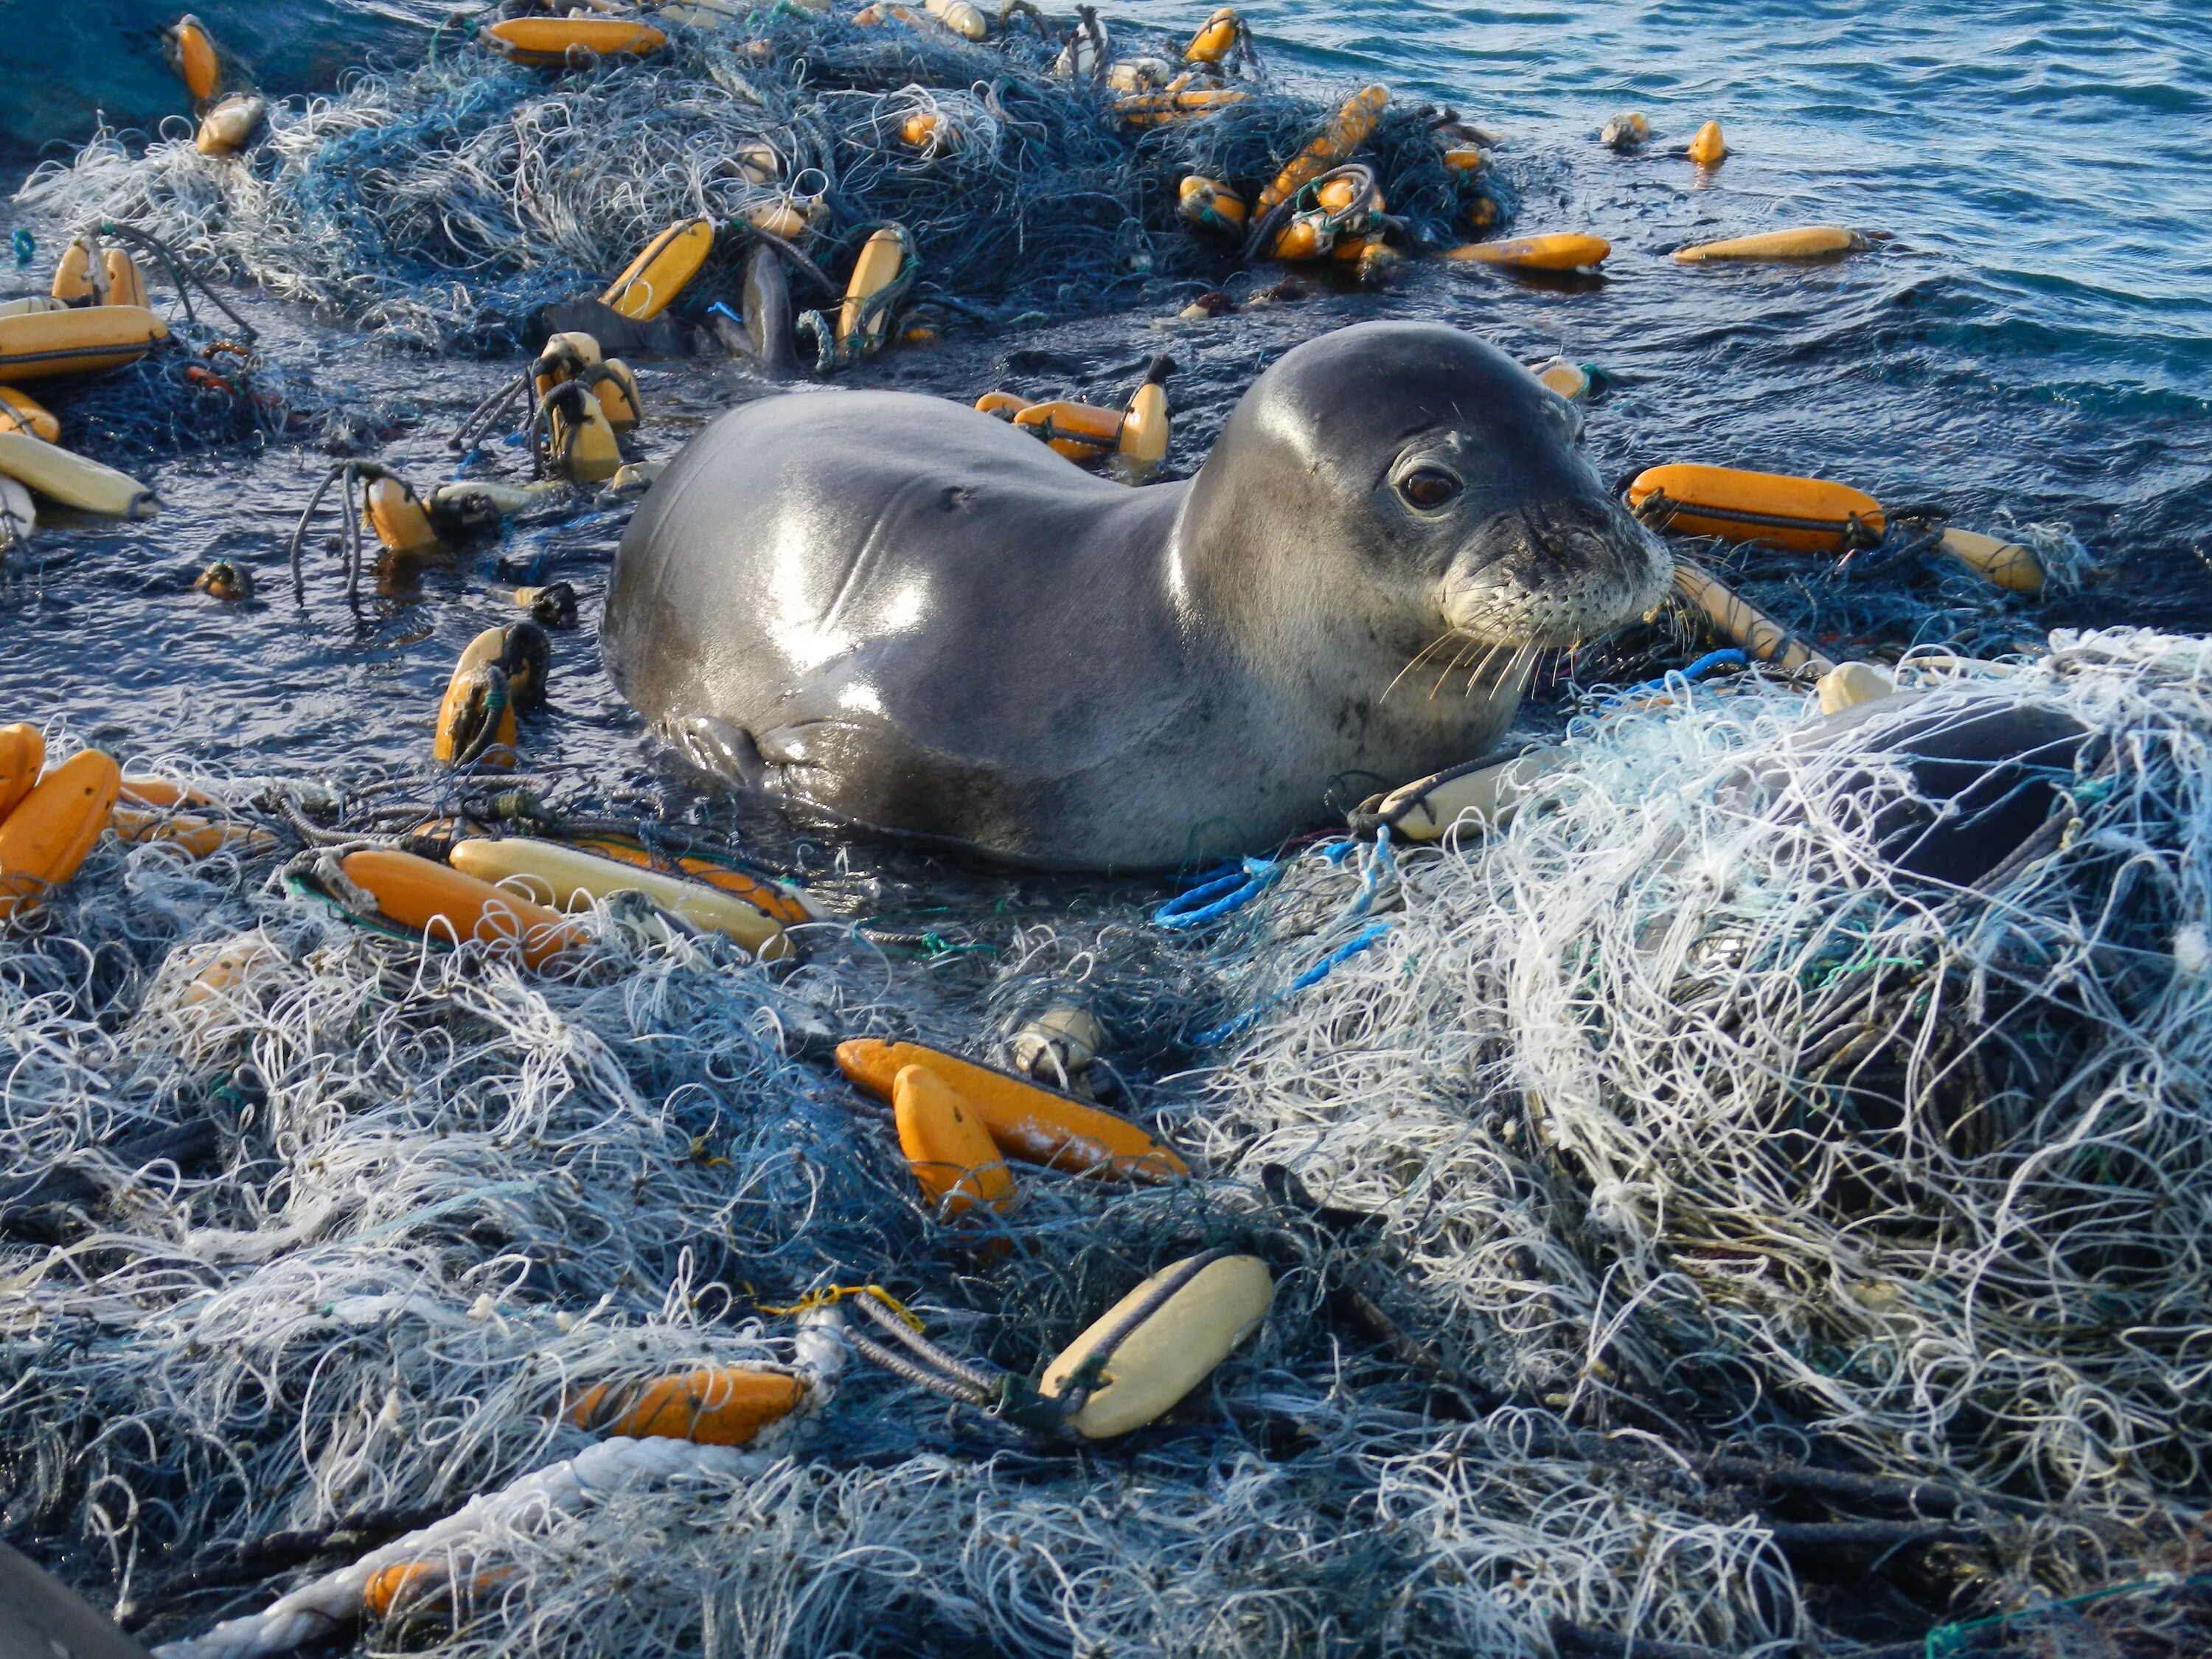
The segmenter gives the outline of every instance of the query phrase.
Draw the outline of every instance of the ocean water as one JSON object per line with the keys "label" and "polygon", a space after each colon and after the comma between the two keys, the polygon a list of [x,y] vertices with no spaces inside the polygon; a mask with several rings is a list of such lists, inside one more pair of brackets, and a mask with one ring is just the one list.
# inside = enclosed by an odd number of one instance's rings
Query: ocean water
{"label": "ocean water", "polygon": [[[2212,18],[2203,1],[1881,5],[1732,0],[1697,7],[1578,1],[1510,6],[1257,0],[1246,9],[1273,70],[1322,92],[1370,79],[1449,104],[1500,137],[1499,164],[1520,199],[1515,231],[1594,230],[1614,242],[1604,281],[1539,283],[1429,260],[1381,295],[1337,295],[1162,334],[1174,301],[1030,332],[895,352],[852,379],[969,398],[994,384],[1120,403],[1145,356],[1165,342],[1182,357],[1175,468],[1194,468],[1234,398],[1288,343],[1365,315],[1441,317],[1532,359],[1557,350],[1604,372],[1588,440],[1607,475],[1663,460],[1701,460],[1837,477],[1886,499],[1947,501],[1963,524],[2060,523],[2079,534],[2100,566],[2086,589],[2018,608],[2019,635],[2081,622],[2212,625],[2212,178],[2201,156],[2212,90]],[[327,456],[283,448],[197,455],[152,469],[167,508],[149,526],[75,525],[42,537],[38,564],[0,589],[0,710],[11,719],[66,714],[81,732],[144,750],[180,744],[245,766],[325,763],[333,744],[379,761],[419,754],[437,690],[459,645],[504,611],[486,588],[494,565],[574,580],[586,597],[586,627],[558,642],[556,714],[528,735],[532,758],[651,776],[656,750],[599,672],[590,630],[622,514],[599,513],[521,535],[381,597],[356,624],[322,565],[307,614],[277,602],[284,533]],[[90,131],[94,110],[146,129],[185,110],[156,45],[168,8],[118,0],[64,9],[7,0],[17,49],[0,63],[10,176]],[[448,465],[441,438],[498,368],[367,351],[340,322],[262,306],[272,353],[322,387],[404,410],[378,454],[427,483]],[[444,9],[420,0],[207,1],[199,11],[273,93],[328,88],[349,63],[419,59]],[[1684,240],[1809,222],[1839,222],[1890,234],[1876,253],[1816,268],[1687,269],[1664,256]],[[730,366],[697,361],[649,368],[647,453],[666,455],[726,404],[763,389]],[[218,551],[257,568],[270,603],[228,610],[189,591],[190,575]],[[1143,0],[1105,11],[1110,24],[1185,30],[1205,13],[1198,0]],[[1643,156],[1615,156],[1595,140],[1606,115],[1642,108],[1657,131]],[[1705,118],[1723,122],[1732,155],[1709,173],[1672,154]]]}

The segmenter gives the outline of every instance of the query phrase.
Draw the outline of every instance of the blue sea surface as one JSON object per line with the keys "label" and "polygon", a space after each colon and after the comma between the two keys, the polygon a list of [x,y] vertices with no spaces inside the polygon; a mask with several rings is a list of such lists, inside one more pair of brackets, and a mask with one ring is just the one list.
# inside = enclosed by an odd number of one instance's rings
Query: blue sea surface
{"label": "blue sea surface", "polygon": [[[2070,526],[2102,566],[2087,590],[2024,608],[2018,638],[2074,623],[2212,629],[2212,6],[2201,0],[2133,4],[1721,0],[1697,7],[1578,0],[1473,7],[1419,0],[1250,0],[1244,7],[1273,73],[1326,95],[1370,80],[1447,105],[1500,137],[1498,164],[1518,202],[1514,231],[1589,230],[1614,244],[1603,282],[1534,283],[1436,260],[1415,262],[1387,293],[1331,296],[1177,331],[1176,470],[1194,468],[1238,392],[1287,343],[1366,315],[1433,316],[1483,333],[1528,361],[1558,351],[1604,371],[1588,440],[1608,477],[1656,461],[1697,460],[1838,477],[1891,502],[1939,501],[1972,526],[2038,521]],[[80,727],[284,762],[326,762],[332,742],[386,761],[419,754],[422,720],[461,642],[500,614],[485,558],[386,597],[366,629],[280,605],[227,612],[188,590],[189,575],[216,551],[251,562],[276,592],[289,524],[327,457],[283,451],[190,458],[156,469],[167,512],[149,526],[76,526],[52,538],[35,581],[0,599],[0,719],[70,712]],[[5,0],[12,50],[0,58],[0,110],[14,178],[46,147],[82,142],[102,110],[112,125],[177,128],[186,103],[157,49],[168,5],[99,0],[69,8]],[[195,0],[208,24],[273,94],[331,88],[349,65],[419,62],[447,8],[418,0]],[[1141,315],[1103,316],[1017,337],[891,354],[852,379],[970,398],[993,383],[1119,404],[1177,298]],[[587,627],[561,644],[563,714],[532,738],[536,757],[634,772],[650,747],[597,667],[589,633],[620,513],[510,538],[500,552],[579,582]],[[450,466],[442,436],[489,384],[491,365],[364,354],[334,320],[299,316],[272,329],[269,349],[307,371],[424,411],[377,453],[426,482]],[[1692,269],[1665,257],[1690,240],[1824,222],[1889,234],[1876,252],[1826,265]],[[758,393],[725,364],[648,368],[647,451],[663,457],[732,398]],[[1134,0],[1103,12],[1123,37],[1193,28],[1208,0]],[[1605,117],[1630,107],[1649,114],[1656,137],[1642,155],[1614,155],[1596,143]],[[1730,156],[1700,171],[1677,152],[1705,118],[1723,123]],[[393,711],[362,732],[361,707]]]}

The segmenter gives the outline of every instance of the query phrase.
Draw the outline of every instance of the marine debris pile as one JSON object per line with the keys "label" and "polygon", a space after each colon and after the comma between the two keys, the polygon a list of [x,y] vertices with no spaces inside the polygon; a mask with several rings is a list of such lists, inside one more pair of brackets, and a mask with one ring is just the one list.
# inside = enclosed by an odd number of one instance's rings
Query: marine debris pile
{"label": "marine debris pile", "polygon": [[[1596,1651],[1626,1632],[1703,1653],[1862,1650],[1832,1635],[1852,1586],[1962,1620],[2166,1571],[2124,1605],[2130,1632],[2201,1632],[2208,1310],[2195,1261],[2212,1212],[2200,1079],[2212,979],[2204,646],[2156,635],[2063,635],[2033,664],[1906,663],[1891,711],[2038,708],[2065,757],[2007,780],[2002,823],[1964,850],[1943,842],[1882,763],[1804,745],[1805,694],[1759,674],[1595,702],[1487,836],[1473,819],[1440,843],[1334,837],[1239,879],[1242,901],[1178,930],[1112,903],[1091,921],[972,923],[1003,963],[946,976],[944,939],[911,963],[867,920],[869,886],[822,870],[772,949],[626,896],[576,896],[542,951],[519,887],[499,927],[409,924],[383,860],[514,830],[617,848],[622,828],[576,784],[464,769],[437,799],[405,777],[329,790],[134,760],[139,832],[100,839],[73,880],[23,907],[0,946],[0,1067],[9,1167],[0,1362],[9,1516],[70,1546],[129,1622],[180,1658],[364,1634],[458,1653],[1210,1651]],[[1144,1277],[1216,1253],[1255,1263],[1263,1320],[1166,1419],[1093,1443],[1034,1381]],[[943,1169],[928,1097],[985,1103],[998,1085],[899,1042],[1001,1064],[1101,1083],[1128,1153],[1052,1169],[1049,1147]],[[2013,1618],[1970,1650],[2025,1655],[2072,1612]],[[631,817],[627,829],[672,862],[701,836]]]}
{"label": "marine debris pile", "polygon": [[[1176,277],[1195,293],[1235,268],[1249,228],[1238,189],[1261,196],[1289,161],[1346,118],[1357,124],[1364,203],[1307,206],[1346,228],[1348,256],[1383,234],[1411,246],[1449,246],[1500,210],[1480,152],[1450,112],[1369,88],[1348,117],[1311,98],[1271,88],[1232,21],[1224,40],[1123,38],[1115,65],[1089,47],[1097,26],[1012,6],[994,23],[963,4],[960,27],[899,5],[836,16],[798,9],[664,9],[647,51],[521,54],[497,32],[563,27],[565,19],[517,19],[449,31],[422,68],[352,76],[336,95],[270,103],[252,141],[211,155],[192,140],[108,133],[33,174],[21,200],[70,225],[96,217],[141,225],[195,258],[424,345],[533,346],[537,310],[599,286],[665,226],[703,218],[722,228],[727,251],[772,235],[839,276],[875,226],[907,226],[920,268],[914,298],[943,325],[1075,315],[1124,303]],[[737,259],[726,254],[686,306],[695,325],[712,301],[736,301]],[[1179,216],[1192,179],[1239,204],[1195,229]],[[1315,164],[1284,189],[1328,188]],[[1329,230],[1306,253],[1326,258],[1339,251]]]}

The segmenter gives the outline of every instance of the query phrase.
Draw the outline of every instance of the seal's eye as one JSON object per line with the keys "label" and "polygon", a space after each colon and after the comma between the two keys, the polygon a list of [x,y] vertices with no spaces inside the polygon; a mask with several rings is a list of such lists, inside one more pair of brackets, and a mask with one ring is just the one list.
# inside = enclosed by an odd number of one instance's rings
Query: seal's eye
{"label": "seal's eye", "polygon": [[1412,471],[1398,482],[1398,489],[1402,497],[1416,508],[1432,509],[1443,506],[1459,493],[1463,486],[1459,479],[1439,467],[1424,466]]}

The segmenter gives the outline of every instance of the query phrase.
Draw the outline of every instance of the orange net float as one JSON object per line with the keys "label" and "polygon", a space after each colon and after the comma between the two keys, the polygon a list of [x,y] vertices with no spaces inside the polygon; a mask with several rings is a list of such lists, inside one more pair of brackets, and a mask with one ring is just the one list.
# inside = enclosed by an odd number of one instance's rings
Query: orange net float
{"label": "orange net float", "polygon": [[1274,180],[1262,191],[1255,204],[1255,211],[1262,216],[1312,180],[1347,161],[1375,131],[1389,98],[1388,88],[1378,83],[1367,86],[1347,100],[1330,119],[1322,133],[1282,169]]}
{"label": "orange net float", "polygon": [[204,25],[193,15],[186,13],[162,33],[163,53],[196,104],[204,104],[215,97],[222,81],[221,59],[214,41]]}
{"label": "orange net float", "polygon": [[981,1206],[1003,1214],[1011,1208],[1018,1194],[1003,1153],[984,1124],[981,1113],[955,1086],[925,1066],[913,1064],[901,1068],[892,1082],[894,1118],[902,1152],[926,1198],[945,1219],[956,1219]]}
{"label": "orange net float", "polygon": [[1222,181],[1194,174],[1182,179],[1178,187],[1178,211],[1181,217],[1197,228],[1242,237],[1248,228],[1249,208],[1241,194]]}
{"label": "orange net float", "polygon": [[21,904],[70,881],[108,826],[120,786],[120,772],[112,758],[98,750],[84,750],[46,773],[13,806],[0,826],[0,921],[4,921]]}
{"label": "orange net float", "polygon": [[1674,533],[1716,536],[1733,542],[1764,541],[1792,551],[1815,554],[1841,554],[1881,543],[1887,526],[1885,512],[1875,497],[1850,486],[1819,479],[1693,464],[1674,464],[1646,469],[1629,484],[1626,497],[1632,510],[1654,527]]}
{"label": "orange net float", "polygon": [[1013,425],[1033,431],[1057,453],[1080,464],[1101,460],[1115,451],[1123,417],[1121,411],[1064,399],[1030,404],[1011,413]]}
{"label": "orange net float", "polygon": [[1253,232],[1254,251],[1263,247],[1269,257],[1286,262],[1329,257],[1343,240],[1364,242],[1379,233],[1385,203],[1372,168],[1352,162],[1334,169],[1302,186],[1295,195],[1270,210]]}
{"label": "orange net float", "polygon": [[1009,1158],[1071,1172],[1096,1172],[1160,1182],[1188,1175],[1188,1167],[1172,1150],[1133,1123],[1109,1111],[1005,1072],[919,1044],[852,1039],[838,1045],[836,1061],[850,1080],[881,1098],[891,1100],[897,1075],[908,1066],[922,1066],[951,1085],[975,1112],[995,1144]]}
{"label": "orange net float", "polygon": [[[455,1581],[450,1562],[443,1558],[389,1565],[376,1570],[362,1588],[362,1606],[366,1616],[379,1620],[449,1616],[455,1611]],[[514,1568],[476,1571],[466,1577],[464,1601],[481,1602],[518,1576]]]}
{"label": "orange net float", "polygon": [[11,811],[30,793],[40,777],[46,751],[40,729],[27,723],[18,722],[0,727],[0,823],[3,823]]}
{"label": "orange net float", "polygon": [[562,951],[587,946],[590,936],[556,912],[443,865],[404,852],[374,848],[349,854],[340,865],[346,879],[371,896],[386,921],[420,935],[428,933],[449,943],[469,941],[516,945],[526,964],[538,969]]}
{"label": "orange net float", "polygon": [[1141,130],[1206,116],[1249,99],[1247,92],[1221,88],[1200,88],[1171,91],[1139,93],[1117,97],[1114,101],[1114,115],[1124,125]]}
{"label": "orange net float", "polygon": [[683,1440],[696,1444],[734,1447],[748,1444],[765,1428],[797,1411],[809,1397],[807,1383],[789,1373],[737,1366],[699,1368],[661,1378],[592,1386],[564,1407],[562,1416],[575,1427],[611,1436]]}
{"label": "orange net float", "polygon": [[[824,915],[797,890],[713,859],[682,854],[672,860],[680,872],[745,901],[776,921],[794,926],[823,920]],[[612,836],[580,837],[574,844],[578,848],[625,864],[645,868],[664,867],[665,862],[639,842]]]}

